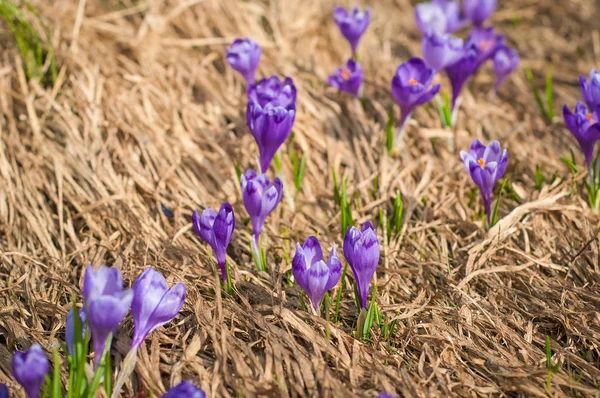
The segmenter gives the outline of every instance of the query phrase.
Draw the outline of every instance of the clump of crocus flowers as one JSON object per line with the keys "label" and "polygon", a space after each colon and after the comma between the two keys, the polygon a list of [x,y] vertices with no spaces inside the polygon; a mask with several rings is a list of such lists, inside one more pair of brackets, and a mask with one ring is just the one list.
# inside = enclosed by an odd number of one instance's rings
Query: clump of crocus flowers
{"label": "clump of crocus flowers", "polygon": [[[178,283],[169,289],[163,275],[152,268],[146,269],[135,281],[132,289],[124,289],[120,271],[114,267],[101,266],[94,270],[93,266],[88,266],[85,271],[83,285],[84,307],[80,309],[74,306],[67,315],[65,333],[68,361],[70,367],[68,383],[65,387],[70,396],[77,398],[94,396],[102,381],[107,396],[115,398],[119,396],[121,387],[134,368],[137,351],[147,337],[152,331],[170,321],[179,313],[185,301],[186,289],[183,283]],[[28,350],[15,352],[12,363],[12,373],[18,383],[22,385],[29,398],[39,398],[43,385],[50,383],[43,391],[51,391],[50,398],[61,398],[62,393],[60,374],[56,372],[49,378],[50,364],[40,344],[34,344]],[[110,348],[112,339],[119,325],[131,308],[133,314],[134,324],[134,334],[130,351],[123,362],[118,379],[113,388],[110,360]],[[167,393],[169,397],[204,397],[203,393],[188,382],[182,387],[175,387],[190,392],[187,394]],[[89,381],[83,368],[87,366],[88,351],[90,336],[93,344],[94,358],[94,374]],[[0,393],[9,393],[5,386],[0,386]],[[56,361],[54,367],[61,366]],[[49,385],[59,387],[50,389]]]}
{"label": "clump of crocus flowers", "polygon": [[469,152],[463,151],[460,152],[460,157],[468,174],[479,189],[481,197],[483,201],[487,218],[488,226],[491,227],[492,221],[491,199],[496,182],[504,175],[507,166],[508,154],[506,149],[502,150],[499,141],[492,141],[487,147],[480,141],[476,139],[471,142]]}
{"label": "clump of crocus flowers", "polygon": [[[492,26],[484,27],[485,22],[491,17],[496,7],[496,0],[464,0],[463,5],[464,19],[460,19],[460,9],[458,1],[433,0],[429,3],[419,4],[416,8],[416,16],[417,24],[424,36],[422,42],[423,57],[428,66],[433,68],[438,72],[445,71],[450,81],[452,92],[451,109],[453,121],[457,117],[455,113],[464,84],[474,75],[486,61],[492,60],[497,79],[495,87],[497,91],[502,83],[511,72],[515,70],[519,63],[519,57],[515,50],[507,46],[505,37],[495,32]],[[468,23],[472,23],[473,27],[467,40],[463,41],[450,35]]]}
{"label": "clump of crocus flowers", "polygon": [[573,112],[566,104],[563,108],[564,123],[577,141],[584,155],[586,165],[588,173],[585,184],[588,195],[588,200],[591,207],[597,212],[600,206],[600,152],[594,156],[595,145],[600,139],[600,73],[594,68],[590,74],[589,80],[583,75],[580,76],[580,90],[585,103],[578,101]]}

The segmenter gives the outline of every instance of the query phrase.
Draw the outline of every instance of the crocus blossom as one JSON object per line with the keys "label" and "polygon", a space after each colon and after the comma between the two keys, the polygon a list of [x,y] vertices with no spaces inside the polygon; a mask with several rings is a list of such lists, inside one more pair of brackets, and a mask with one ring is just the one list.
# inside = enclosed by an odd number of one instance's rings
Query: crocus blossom
{"label": "crocus blossom", "polygon": [[497,4],[497,0],[463,0],[463,9],[466,16],[475,26],[481,26],[485,21],[491,17],[495,10]]}
{"label": "crocus blossom", "polygon": [[580,75],[580,87],[582,95],[589,109],[596,109],[600,104],[600,72],[593,68],[590,74],[589,81],[586,79],[585,75]]}
{"label": "crocus blossom", "polygon": [[40,395],[40,390],[44,383],[47,374],[49,370],[49,363],[40,345],[35,343],[28,350],[23,352],[19,351],[15,352],[12,361],[12,372],[15,379],[24,389],[29,398],[38,398]]}
{"label": "crocus blossom", "polygon": [[458,30],[464,26],[467,20],[460,18],[460,6],[458,0],[431,0],[433,1],[420,3],[415,6],[415,14],[417,25],[421,32],[425,34],[432,32],[436,32],[441,34],[446,33],[452,33]]}
{"label": "crocus blossom", "polygon": [[477,139],[472,141],[469,152],[461,151],[460,157],[468,174],[479,189],[484,203],[488,222],[488,226],[491,219],[491,197],[494,186],[499,179],[504,175],[507,164],[507,149],[502,150],[499,141],[492,141],[487,147]]}
{"label": "crocus blossom", "polygon": [[422,59],[418,58],[413,58],[408,61],[398,66],[391,83],[391,91],[394,98],[399,105],[401,110],[401,117],[398,128],[401,130],[414,108],[431,100],[440,89],[440,85],[431,86],[435,72],[433,69],[428,67]]}
{"label": "crocus blossom", "polygon": [[0,384],[0,398],[9,398],[9,391],[6,385],[4,384]]}
{"label": "crocus blossom", "polygon": [[150,332],[162,325],[172,320],[180,311],[185,301],[186,293],[186,289],[184,284],[180,282],[175,284],[170,290],[165,279],[161,273],[151,268],[147,268],[136,280],[133,285],[134,297],[131,307],[134,321],[134,331],[132,343],[132,349],[138,349]]}
{"label": "crocus blossom", "polygon": [[459,61],[445,68],[446,73],[450,81],[452,89],[452,109],[454,110],[463,87],[467,80],[476,72],[478,65],[478,54],[476,49],[472,46],[471,46],[464,49],[463,55],[459,60]]}
{"label": "crocus blossom", "polygon": [[[72,307],[68,312],[66,320],[65,331],[65,338],[69,354],[73,356],[74,350],[75,339],[74,322],[74,311]],[[85,335],[87,330],[87,326],[86,322],[87,318],[84,307],[80,309],[78,309],[79,323],[81,329],[82,339]]]}
{"label": "crocus blossom", "polygon": [[196,211],[193,212],[192,218],[192,222],[195,233],[211,247],[221,269],[223,282],[227,280],[226,252],[235,228],[235,218],[232,206],[226,202],[221,205],[218,214],[211,208],[205,209],[201,215]]}
{"label": "crocus blossom", "polygon": [[376,397],[379,398],[396,398],[396,396],[386,392],[382,392]]}
{"label": "crocus blossom", "polygon": [[250,217],[256,246],[258,248],[260,235],[266,218],[277,206],[281,200],[283,195],[283,184],[280,178],[276,177],[272,184],[266,174],[258,174],[252,169],[248,169],[241,177],[240,181],[243,201],[245,207]]}
{"label": "crocus blossom", "polygon": [[193,383],[189,381],[184,381],[172,388],[161,397],[164,398],[205,398],[206,394],[202,390],[195,387]]}
{"label": "crocus blossom", "polygon": [[349,227],[346,232],[343,247],[344,255],[353,272],[362,308],[366,308],[369,285],[379,261],[380,251],[380,247],[374,227],[370,222],[366,222],[360,230],[353,226]]}
{"label": "crocus blossom", "polygon": [[441,71],[446,67],[455,63],[461,58],[464,52],[463,48],[464,44],[462,39],[454,37],[449,34],[442,34],[435,32],[429,32],[422,38],[422,47],[423,59],[427,66],[437,71]]}
{"label": "crocus blossom", "polygon": [[133,290],[123,290],[123,283],[120,272],[117,268],[113,267],[100,266],[95,272],[91,264],[85,271],[83,286],[83,292],[88,325],[90,329],[95,355],[95,366],[99,364],[102,357],[109,334],[115,334],[118,326],[129,311],[133,298]]}
{"label": "crocus blossom", "polygon": [[248,126],[256,141],[260,154],[260,163],[262,172],[266,172],[279,147],[283,144],[290,134],[295,120],[296,110],[296,89],[292,79],[288,77],[282,82],[277,76],[271,76],[248,88],[248,102],[246,116]]}
{"label": "crocus blossom", "polygon": [[355,54],[359,41],[369,25],[371,16],[369,7],[363,13],[358,7],[354,7],[352,10],[348,11],[342,7],[336,6],[334,9],[334,19],[342,34],[350,44],[352,49],[353,54]]}
{"label": "crocus blossom", "polygon": [[361,65],[353,59],[349,59],[344,68],[337,68],[334,73],[334,74],[328,77],[328,81],[331,86],[341,91],[349,93],[356,97],[360,97],[360,91],[363,81],[363,71]]}
{"label": "crocus blossom", "polygon": [[585,157],[586,164],[591,175],[594,156],[594,150],[596,142],[600,140],[600,106],[591,112],[582,102],[578,101],[573,114],[566,104],[563,108],[563,113],[565,124],[577,141]]}
{"label": "crocus blossom", "polygon": [[465,44],[465,48],[474,47],[477,54],[477,69],[486,61],[493,58],[497,51],[501,48],[506,46],[506,40],[504,35],[496,33],[493,27],[486,28],[474,28],[467,39]]}
{"label": "crocus blossom", "polygon": [[505,78],[516,69],[520,61],[518,54],[514,49],[504,46],[499,48],[494,56],[493,61],[493,65],[497,78],[495,86],[497,92],[498,91]]}
{"label": "crocus blossom", "polygon": [[248,84],[253,84],[255,81],[255,72],[261,57],[261,48],[255,41],[249,38],[237,38],[226,51],[226,57],[228,64],[242,75]]}
{"label": "crocus blossom", "polygon": [[320,304],[325,293],[334,287],[338,282],[340,278],[342,270],[342,265],[336,254],[335,243],[331,251],[327,260],[325,261],[320,243],[315,236],[310,236],[302,246],[297,242],[296,252],[292,262],[292,272],[297,283],[307,294],[316,313],[318,313]]}

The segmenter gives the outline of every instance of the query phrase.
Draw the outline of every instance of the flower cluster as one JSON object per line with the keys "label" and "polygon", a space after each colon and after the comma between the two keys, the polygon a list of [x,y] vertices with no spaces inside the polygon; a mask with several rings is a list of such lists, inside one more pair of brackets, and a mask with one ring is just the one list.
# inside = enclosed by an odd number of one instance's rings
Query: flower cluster
{"label": "flower cluster", "polygon": [[[460,19],[460,8],[458,0],[433,0],[429,3],[424,3],[416,6],[416,14],[417,24],[423,34],[422,45],[423,58],[427,66],[438,72],[445,71],[450,81],[452,90],[452,109],[454,110],[463,87],[467,80],[476,73],[487,60],[493,60],[494,70],[497,76],[496,89],[498,90],[504,80],[519,64],[518,54],[506,44],[505,36],[496,33],[492,26],[484,27],[484,23],[491,17],[496,7],[496,0],[463,0],[464,19]],[[465,41],[450,35],[470,22],[473,26],[470,34]]]}
{"label": "flower cluster", "polygon": [[[152,268],[147,268],[135,281],[132,289],[124,289],[120,271],[114,267],[100,266],[95,270],[90,264],[85,271],[82,291],[84,299],[83,309],[72,308],[67,314],[65,332],[65,337],[70,366],[77,368],[70,372],[69,387],[84,386],[76,374],[85,377],[85,373],[76,369],[84,368],[87,355],[87,342],[90,335],[93,344],[94,358],[94,367],[97,373],[110,374],[110,370],[103,370],[110,355],[110,343],[119,325],[131,309],[133,315],[134,329],[133,339],[128,357],[135,357],[138,349],[153,330],[170,321],[179,313],[185,301],[186,289],[184,283],[178,283],[169,289],[165,279],[162,274]],[[47,378],[50,366],[42,347],[38,344],[33,344],[27,351],[18,351],[14,354],[12,362],[12,373],[18,383],[22,385],[29,398],[37,398]],[[164,396],[173,397],[187,397],[191,396],[204,397],[204,393],[196,389],[196,395],[177,393],[177,389],[187,388],[188,392],[194,386],[188,382],[183,387],[179,386]],[[95,391],[81,390],[82,396],[93,396]],[[5,386],[0,386],[0,395],[9,396]],[[124,367],[120,374],[120,380],[128,376]],[[116,387],[120,387],[122,382],[117,381]],[[112,385],[107,379],[104,384]],[[60,383],[60,379],[53,382]],[[116,393],[120,388],[115,388]]]}

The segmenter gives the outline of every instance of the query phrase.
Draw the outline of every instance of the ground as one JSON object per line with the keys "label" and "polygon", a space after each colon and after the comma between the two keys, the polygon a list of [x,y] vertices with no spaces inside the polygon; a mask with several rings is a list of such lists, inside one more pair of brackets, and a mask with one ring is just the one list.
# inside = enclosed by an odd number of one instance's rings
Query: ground
{"label": "ground", "polygon": [[[127,391],[138,391],[141,385],[158,395],[182,379],[190,379],[212,396],[344,396],[373,397],[382,390],[408,397],[489,396],[600,396],[600,245],[597,238],[600,217],[589,209],[581,185],[586,173],[571,174],[559,159],[574,150],[581,171],[583,158],[562,120],[561,107],[579,99],[578,76],[600,66],[599,11],[593,0],[502,0],[492,22],[522,57],[522,64],[495,95],[492,67],[485,67],[465,90],[457,121],[455,151],[450,151],[434,104],[417,109],[400,150],[390,156],[385,149],[388,109],[394,105],[388,86],[398,64],[420,53],[420,37],[414,21],[413,4],[407,0],[370,0],[373,18],[359,51],[365,72],[364,103],[332,91],[325,77],[350,54],[331,17],[335,1],[152,0],[144,3],[127,0],[31,1],[52,36],[59,73],[54,85],[28,81],[8,27],[0,23],[0,252],[0,381],[18,390],[10,374],[10,353],[38,341],[46,350],[63,337],[64,321],[72,297],[79,297],[84,266],[109,264],[121,268],[127,287],[144,268],[152,266],[164,274],[170,284],[184,280],[189,294],[180,316],[151,335]],[[250,231],[235,170],[256,166],[257,149],[245,121],[245,84],[225,62],[225,47],[237,36],[253,36],[264,48],[258,75],[292,75],[298,89],[298,109],[293,136],[280,152],[288,196],[265,223],[268,272],[257,272],[249,252]],[[356,224],[374,221],[383,250],[376,278],[378,303],[384,318],[398,322],[392,336],[384,339],[378,328],[366,343],[352,336],[357,316],[350,280],[343,281],[340,322],[328,322],[303,310],[298,286],[285,283],[296,243],[316,233],[325,247],[342,246],[339,209],[334,202],[333,169],[340,180],[346,177]],[[504,195],[499,211],[502,220],[490,231],[485,230],[480,200],[469,201],[473,188],[457,154],[475,138],[500,141],[509,151],[508,177],[516,195]],[[191,223],[192,210],[218,206],[225,201],[232,203],[238,224],[227,254],[237,292],[233,298],[215,291],[219,275],[209,248],[195,236]],[[541,89],[549,66],[553,66],[555,119],[548,124],[538,109],[522,68],[530,67]],[[401,232],[388,240],[379,219],[380,210],[389,217],[396,192],[401,191],[406,209]],[[127,353],[133,324],[129,316],[117,334],[113,350],[115,364]],[[306,176],[296,196],[291,161],[293,152],[307,156]],[[550,338],[552,373],[547,369],[546,337]],[[536,188],[535,167],[547,180]],[[162,203],[175,213],[171,218],[159,211]]]}

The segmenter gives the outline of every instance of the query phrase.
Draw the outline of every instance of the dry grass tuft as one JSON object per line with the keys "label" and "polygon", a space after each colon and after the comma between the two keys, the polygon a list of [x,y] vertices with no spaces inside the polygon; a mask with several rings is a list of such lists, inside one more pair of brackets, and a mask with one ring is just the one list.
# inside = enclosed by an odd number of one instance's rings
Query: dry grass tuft
{"label": "dry grass tuft", "polygon": [[[578,187],[584,175],[572,179],[558,159],[576,144],[559,119],[549,127],[540,116],[521,69],[509,78],[498,97],[493,92],[493,75],[487,67],[464,98],[458,121],[457,148],[466,148],[472,138],[501,140],[509,149],[509,176],[523,203],[505,198],[499,212],[505,218],[488,233],[482,229],[480,202],[468,206],[471,185],[456,153],[447,153],[444,138],[433,146],[430,139],[444,136],[434,107],[420,108],[407,132],[405,157],[388,157],[384,152],[387,109],[394,104],[387,87],[397,64],[421,50],[409,0],[372,0],[373,22],[359,50],[367,78],[365,106],[326,87],[325,78],[349,53],[331,18],[334,0],[286,1],[186,0],[123,1],[109,0],[31,1],[52,33],[60,75],[52,88],[27,80],[6,26],[1,24],[0,95],[0,381],[17,388],[9,376],[11,352],[37,341],[47,348],[61,338],[71,295],[80,295],[81,270],[88,264],[112,264],[120,268],[129,284],[145,267],[153,266],[165,274],[170,284],[183,279],[188,287],[188,300],[179,318],[152,334],[142,354],[130,392],[142,383],[158,394],[181,380],[191,378],[211,396],[374,396],[383,389],[409,397],[484,396],[600,396],[600,246],[597,240],[600,217],[591,213]],[[397,319],[397,330],[388,344],[377,335],[366,344],[351,337],[356,315],[350,286],[344,286],[341,324],[329,324],[330,339],[326,338],[326,322],[301,310],[298,287],[284,284],[284,273],[291,268],[283,254],[293,252],[294,243],[317,232],[326,245],[340,244],[339,213],[333,202],[332,168],[348,179],[357,221],[376,220],[380,209],[390,214],[396,190],[405,197],[406,219],[401,235],[383,244],[378,279],[379,304],[385,316]],[[224,47],[239,35],[254,36],[264,47],[259,74],[293,75],[299,92],[294,141],[287,144],[281,157],[287,182],[292,182],[290,151],[303,151],[308,156],[306,179],[293,209],[285,200],[266,224],[269,274],[256,273],[248,248],[250,238],[234,169],[255,166],[256,147],[245,125],[245,89],[239,77],[224,62]],[[540,79],[550,62],[554,65],[556,105],[573,104],[578,96],[577,77],[600,65],[599,11],[593,0],[504,0],[493,21]],[[190,224],[192,209],[215,207],[230,200],[239,222],[229,254],[239,297],[222,299],[214,290],[219,275],[206,246],[195,237]],[[115,338],[115,362],[127,352],[133,323],[128,319]],[[546,388],[545,335],[550,336],[554,362],[562,364]],[[557,171],[557,181],[536,191],[533,177],[537,164],[548,177]],[[171,219],[156,210],[162,202],[176,214]]]}

